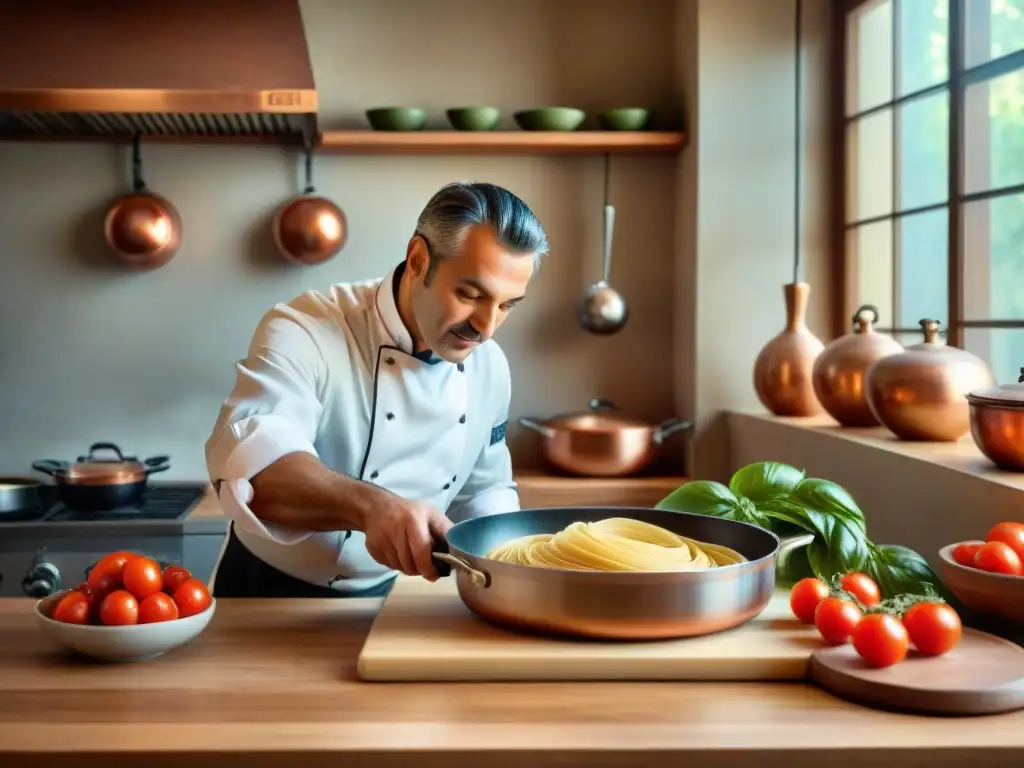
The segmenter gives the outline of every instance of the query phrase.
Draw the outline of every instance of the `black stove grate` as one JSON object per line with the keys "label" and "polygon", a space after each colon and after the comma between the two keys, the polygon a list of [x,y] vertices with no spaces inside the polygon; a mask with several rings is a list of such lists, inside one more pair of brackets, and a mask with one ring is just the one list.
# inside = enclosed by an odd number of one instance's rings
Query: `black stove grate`
{"label": "black stove grate", "polygon": [[145,494],[137,503],[109,510],[89,511],[71,509],[56,499],[55,488],[47,487],[44,491],[44,504],[34,510],[22,510],[17,513],[6,513],[0,520],[11,522],[33,520],[49,523],[142,520],[177,520],[185,517],[201,500],[207,488],[206,484],[199,483],[187,484],[150,484]]}

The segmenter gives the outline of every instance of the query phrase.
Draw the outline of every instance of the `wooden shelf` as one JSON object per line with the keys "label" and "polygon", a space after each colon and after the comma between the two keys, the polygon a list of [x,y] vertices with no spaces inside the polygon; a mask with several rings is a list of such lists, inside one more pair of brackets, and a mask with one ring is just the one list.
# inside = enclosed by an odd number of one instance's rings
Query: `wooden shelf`
{"label": "wooden shelf", "polygon": [[681,132],[657,132],[653,131],[631,132],[606,131],[538,132],[516,130],[479,132],[443,131],[418,131],[398,132],[368,130],[326,131],[320,135],[319,151],[326,153],[392,155],[511,155],[598,156],[606,154],[644,156],[676,156],[686,146],[686,134]]}
{"label": "wooden shelf", "polygon": [[517,483],[522,508],[558,506],[632,506],[651,507],[688,480],[684,477],[668,477],[664,476],[607,478],[575,477],[556,476],[534,471],[517,471],[514,478]]}

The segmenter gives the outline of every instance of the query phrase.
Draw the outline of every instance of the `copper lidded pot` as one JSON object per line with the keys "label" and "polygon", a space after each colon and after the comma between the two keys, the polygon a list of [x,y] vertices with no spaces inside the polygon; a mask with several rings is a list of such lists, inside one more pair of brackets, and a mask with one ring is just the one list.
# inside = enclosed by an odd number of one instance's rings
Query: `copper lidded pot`
{"label": "copper lidded pot", "polygon": [[1024,366],[1017,383],[976,390],[967,395],[970,411],[970,430],[975,443],[985,456],[1001,469],[1014,472],[1024,472]]}
{"label": "copper lidded pot", "polygon": [[880,423],[871,410],[867,397],[866,376],[871,365],[881,358],[902,352],[904,347],[890,336],[876,332],[872,326],[880,320],[877,308],[871,305],[863,305],[853,315],[854,330],[829,343],[815,361],[812,377],[815,394],[826,411],[843,427],[876,427]]}
{"label": "copper lidded pot", "polygon": [[881,424],[901,439],[943,442],[956,442],[970,430],[970,415],[967,394],[975,390],[992,386],[995,382],[990,369],[980,358],[962,349],[950,346],[939,340],[939,321],[925,319],[920,321],[924,336],[924,342],[908,347],[904,352],[884,357],[870,367],[867,377],[868,401],[872,411]]}

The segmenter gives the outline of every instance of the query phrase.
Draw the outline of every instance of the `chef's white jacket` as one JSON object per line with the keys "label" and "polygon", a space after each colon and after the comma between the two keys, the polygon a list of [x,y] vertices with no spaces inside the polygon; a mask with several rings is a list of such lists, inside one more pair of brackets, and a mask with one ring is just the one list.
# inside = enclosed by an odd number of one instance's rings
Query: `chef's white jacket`
{"label": "chef's white jacket", "polygon": [[397,575],[368,556],[361,531],[312,532],[259,521],[247,504],[254,498],[250,478],[287,453],[302,451],[315,455],[328,468],[436,507],[454,520],[520,509],[505,437],[511,390],[508,361],[493,339],[478,346],[462,365],[429,356],[413,356],[413,341],[397,310],[393,290],[397,268],[383,279],[334,285],[328,295],[311,291],[269,310],[257,327],[246,358],[236,364],[237,378],[206,444],[207,467],[224,513],[232,519],[237,537],[255,555],[281,571],[312,584],[353,592],[373,587]]}

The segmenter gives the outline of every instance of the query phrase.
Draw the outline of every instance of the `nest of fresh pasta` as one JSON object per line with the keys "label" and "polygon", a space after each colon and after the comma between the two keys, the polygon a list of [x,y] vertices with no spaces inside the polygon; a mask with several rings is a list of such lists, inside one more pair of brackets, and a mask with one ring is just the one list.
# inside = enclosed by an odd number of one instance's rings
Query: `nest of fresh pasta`
{"label": "nest of fresh pasta", "polygon": [[485,555],[489,559],[513,564],[576,570],[634,572],[686,571],[714,568],[745,562],[747,558],[730,548],[682,536],[662,527],[628,518],[608,518],[591,523],[575,522],[555,533],[536,534],[519,537],[497,546]]}

